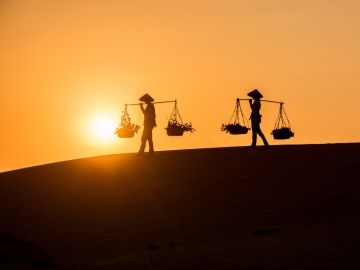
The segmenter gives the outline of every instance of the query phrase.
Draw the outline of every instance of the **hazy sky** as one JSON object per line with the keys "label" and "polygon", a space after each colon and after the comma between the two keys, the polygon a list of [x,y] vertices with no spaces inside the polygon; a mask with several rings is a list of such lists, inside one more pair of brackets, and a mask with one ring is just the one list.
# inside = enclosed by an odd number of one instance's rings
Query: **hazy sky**
{"label": "hazy sky", "polygon": [[[158,126],[154,132],[155,150],[247,145],[251,144],[251,135],[231,136],[220,131],[221,124],[227,122],[233,110],[236,97],[245,97],[248,91],[257,88],[269,99],[284,101],[295,135],[291,140],[275,142],[270,134],[276,119],[278,106],[264,103],[262,128],[270,144],[281,143],[299,144],[314,143],[359,142],[360,134],[359,116],[360,108],[359,76],[360,72],[360,0],[181,0],[177,1],[65,0],[60,1],[38,0],[0,0],[0,98],[1,148],[0,171],[63,160],[96,155],[138,151],[140,134],[133,139],[99,138],[96,133],[96,123],[102,119],[109,122],[119,120],[125,102],[134,102],[147,91],[157,100],[178,99],[183,121],[192,122],[197,131],[179,138],[167,137],[164,129],[172,109],[172,104],[156,105]],[[131,107],[129,111],[134,122],[141,124],[143,120],[139,107]],[[245,113],[249,116],[248,103],[243,103]]]}

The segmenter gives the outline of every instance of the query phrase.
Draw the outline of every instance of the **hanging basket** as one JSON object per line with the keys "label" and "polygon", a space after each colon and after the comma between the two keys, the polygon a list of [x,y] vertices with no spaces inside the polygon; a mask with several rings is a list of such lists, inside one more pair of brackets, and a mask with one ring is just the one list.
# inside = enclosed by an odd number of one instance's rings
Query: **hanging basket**
{"label": "hanging basket", "polygon": [[232,135],[247,134],[249,130],[250,129],[245,126],[243,126],[237,123],[238,124],[226,124],[228,125],[223,124],[221,130],[221,131],[225,131],[225,132],[230,134]]}
{"label": "hanging basket", "polygon": [[168,137],[169,136],[183,136],[184,130],[181,126],[170,126],[169,128],[169,125],[166,129]]}
{"label": "hanging basket", "polygon": [[127,106],[125,106],[125,110],[123,112],[121,117],[121,121],[118,128],[116,129],[115,133],[118,137],[123,138],[132,138],[137,133],[140,128],[140,126],[131,123],[131,120],[129,115],[127,111]]}
{"label": "hanging basket", "polygon": [[[236,135],[247,134],[250,129],[247,124],[245,119],[246,119],[240,105],[240,99],[237,99],[235,109],[230,119],[228,124],[222,124],[221,131],[228,133],[232,135]],[[242,123],[240,123],[240,119],[242,119]]]}
{"label": "hanging basket", "polygon": [[184,132],[190,132],[192,133],[196,130],[192,127],[192,123],[183,123],[179,112],[177,106],[177,102],[175,101],[174,109],[168,122],[168,124],[166,128],[167,134],[169,136],[183,136]]}
{"label": "hanging basket", "polygon": [[129,126],[125,126],[118,128],[117,127],[116,134],[121,138],[130,138],[134,137],[135,133],[139,132],[138,131],[138,128],[137,130],[136,125],[133,125]]}
{"label": "hanging basket", "polygon": [[275,126],[271,134],[272,134],[275,140],[282,140],[289,139],[292,137],[294,137],[294,133],[291,129],[290,123],[285,111],[283,107],[283,103],[280,103],[280,108],[277,120],[276,121]]}
{"label": "hanging basket", "polygon": [[192,126],[192,124],[190,123],[184,123],[184,124],[173,119],[170,119],[168,123],[168,125],[166,129],[167,131],[167,135],[170,136],[183,136],[184,132],[189,132],[193,133],[195,130]]}
{"label": "hanging basket", "polygon": [[273,135],[274,139],[279,140],[289,139],[294,136],[294,134],[291,130],[290,128],[284,127],[279,129],[274,129],[271,134]]}

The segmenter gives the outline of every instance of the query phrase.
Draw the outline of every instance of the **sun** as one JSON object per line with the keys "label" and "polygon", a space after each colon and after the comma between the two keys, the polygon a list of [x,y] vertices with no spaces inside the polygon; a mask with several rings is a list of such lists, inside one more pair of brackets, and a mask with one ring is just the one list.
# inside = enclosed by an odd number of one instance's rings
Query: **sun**
{"label": "sun", "polygon": [[116,120],[112,117],[108,115],[101,115],[94,117],[91,121],[91,133],[92,137],[98,141],[109,141],[115,138],[115,130],[118,124]]}

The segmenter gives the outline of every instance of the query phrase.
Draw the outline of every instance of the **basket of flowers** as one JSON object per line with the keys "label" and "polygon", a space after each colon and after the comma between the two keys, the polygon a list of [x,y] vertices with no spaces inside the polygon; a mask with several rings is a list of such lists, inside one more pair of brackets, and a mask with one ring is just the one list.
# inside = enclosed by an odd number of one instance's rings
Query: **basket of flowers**
{"label": "basket of flowers", "polygon": [[275,129],[273,130],[271,134],[273,135],[274,139],[280,140],[287,139],[288,139],[294,136],[294,131],[293,133],[289,127],[281,127],[283,128]]}
{"label": "basket of flowers", "polygon": [[123,112],[121,117],[121,121],[118,128],[116,129],[115,133],[118,137],[123,138],[132,138],[137,133],[140,128],[140,126],[135,124],[132,124],[131,121],[130,117],[127,111],[127,106],[125,106],[125,110]]}
{"label": "basket of flowers", "polygon": [[280,108],[279,113],[277,119],[275,123],[275,126],[271,134],[273,135],[274,139],[279,140],[289,139],[294,136],[294,132],[291,129],[290,123],[285,111],[283,107],[283,103],[280,103]]}
{"label": "basket of flowers", "polygon": [[246,134],[248,133],[249,129],[248,127],[240,125],[239,123],[235,123],[233,124],[222,124],[221,131],[225,131],[227,133],[231,134],[231,135]]}
{"label": "basket of flowers", "polygon": [[[246,119],[240,105],[240,99],[236,99],[236,105],[233,113],[230,119],[228,124],[222,124],[221,129],[221,131],[228,133],[232,135],[247,134],[250,129],[247,124],[245,119]],[[242,123],[240,123],[240,120],[242,120]]]}
{"label": "basket of flowers", "polygon": [[168,137],[169,136],[183,136],[184,132],[190,132],[192,133],[196,130],[192,127],[192,123],[183,123],[183,122],[177,107],[177,103],[175,100],[175,105],[167,126],[166,129]]}
{"label": "basket of flowers", "polygon": [[192,123],[183,123],[173,119],[170,119],[168,122],[168,126],[166,127],[167,135],[170,136],[183,136],[184,132],[193,132],[196,130],[192,127]]}

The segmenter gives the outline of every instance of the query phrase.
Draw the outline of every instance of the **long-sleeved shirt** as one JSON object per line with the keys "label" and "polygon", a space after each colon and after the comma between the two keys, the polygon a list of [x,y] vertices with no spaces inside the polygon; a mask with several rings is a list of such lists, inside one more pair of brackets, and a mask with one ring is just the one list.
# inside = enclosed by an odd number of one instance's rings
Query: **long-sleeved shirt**
{"label": "long-sleeved shirt", "polygon": [[261,103],[259,99],[255,99],[253,103],[251,104],[250,105],[252,110],[251,114],[251,118],[256,117],[261,117],[260,111],[261,107]]}
{"label": "long-sleeved shirt", "polygon": [[143,111],[144,115],[144,126],[149,127],[156,127],[156,117],[154,104],[150,103],[149,103]]}

